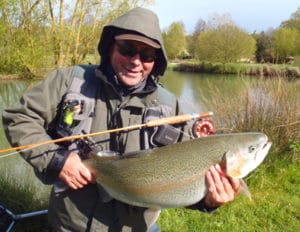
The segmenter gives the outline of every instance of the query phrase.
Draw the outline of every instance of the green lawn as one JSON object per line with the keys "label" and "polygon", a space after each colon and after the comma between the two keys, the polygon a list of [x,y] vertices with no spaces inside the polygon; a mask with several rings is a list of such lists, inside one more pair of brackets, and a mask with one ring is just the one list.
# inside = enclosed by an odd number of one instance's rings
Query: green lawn
{"label": "green lawn", "polygon": [[282,232],[291,232],[300,231],[300,173],[299,150],[298,152],[298,159],[292,161],[289,159],[283,158],[279,159],[275,158],[273,154],[269,154],[265,164],[260,167],[246,179],[252,194],[252,201],[241,195],[233,202],[222,207],[214,214],[208,214],[186,209],[168,209],[163,211],[159,219],[159,224],[162,232],[184,232],[203,231],[208,232],[212,231],[249,232],[263,231]]}

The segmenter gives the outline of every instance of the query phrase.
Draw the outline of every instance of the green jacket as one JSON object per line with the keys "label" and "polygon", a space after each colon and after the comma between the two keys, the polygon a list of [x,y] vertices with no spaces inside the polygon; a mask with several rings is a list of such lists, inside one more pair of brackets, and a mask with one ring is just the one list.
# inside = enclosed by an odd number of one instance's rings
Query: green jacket
{"label": "green jacket", "polygon": [[[177,101],[175,97],[157,84],[158,77],[163,74],[166,68],[167,59],[163,45],[157,17],[150,11],[142,8],[136,8],[105,27],[101,36],[98,48],[101,58],[101,65],[91,74],[84,73],[82,78],[88,78],[97,88],[96,95],[92,97],[85,85],[74,94],[80,95],[81,100],[89,103],[91,98],[95,98],[92,111],[87,116],[91,121],[90,132],[104,131],[116,127],[124,127],[143,123],[145,113],[149,108],[159,111],[165,116],[180,114]],[[145,224],[143,217],[144,209],[127,205],[115,200],[107,199],[105,193],[99,185],[89,185],[81,189],[74,191],[69,189],[62,192],[52,191],[49,204],[49,222],[56,231],[120,231],[125,228],[132,228],[136,231],[145,231]],[[57,124],[63,103],[70,96],[69,88],[73,74],[74,67],[54,70],[40,83],[24,94],[19,103],[3,111],[3,122],[6,135],[12,146],[36,143],[52,139],[53,135],[52,131]],[[121,96],[117,85],[113,84],[109,71],[108,50],[115,35],[128,32],[128,31],[146,36],[160,43],[161,47],[153,71],[144,86]],[[44,183],[51,184],[56,183],[58,175],[69,153],[69,147],[59,144],[50,144],[21,152],[24,159],[33,166],[36,174]],[[141,139],[144,131],[134,130],[113,135],[109,134],[93,137],[95,141],[99,142],[104,150],[115,150],[123,153],[143,149],[145,145]]]}
{"label": "green jacket", "polygon": [[[3,113],[3,120],[7,137],[13,146],[35,143],[47,140],[52,139],[48,132],[57,120],[57,115],[61,107],[62,99],[66,98],[74,67],[70,68],[59,69],[52,72],[40,83],[24,94],[19,104],[7,109]],[[147,88],[124,97],[120,96],[118,92],[101,71],[96,68],[93,83],[97,85],[98,92],[96,93],[91,132],[103,131],[116,127],[125,127],[143,123],[143,116],[146,109],[152,109],[163,110],[166,116],[176,115],[178,111],[176,98],[160,86],[159,86],[150,78],[148,79]],[[86,228],[91,219],[85,215],[91,215],[98,201],[103,201],[99,197],[99,187],[95,186],[90,186],[82,190],[74,191],[68,190],[57,195],[53,190],[50,201],[49,214],[51,224],[58,226],[57,229],[62,225],[74,226],[76,220],[76,228]],[[45,183],[51,184],[55,182],[58,174],[61,169],[68,154],[68,149],[60,144],[50,144],[46,146],[42,146],[22,152],[22,156],[32,165],[38,177]],[[101,145],[104,150],[115,150],[123,152],[128,152],[142,149],[141,134],[140,130],[127,131],[129,132],[120,133],[117,137],[106,134],[94,137],[94,141],[101,141]],[[73,216],[74,221],[62,221],[65,214],[69,214]],[[79,199],[87,199],[90,194],[94,194],[93,201],[79,201]],[[117,124],[112,125],[112,117],[118,117]],[[81,96],[90,98],[88,91],[84,91]],[[89,209],[89,213],[82,213],[81,208]],[[161,104],[162,95],[165,95],[164,104]],[[97,210],[100,210],[103,205],[101,203]],[[116,204],[122,205],[121,203],[113,201]],[[75,206],[72,202],[78,202]],[[66,210],[69,206],[72,209]]]}

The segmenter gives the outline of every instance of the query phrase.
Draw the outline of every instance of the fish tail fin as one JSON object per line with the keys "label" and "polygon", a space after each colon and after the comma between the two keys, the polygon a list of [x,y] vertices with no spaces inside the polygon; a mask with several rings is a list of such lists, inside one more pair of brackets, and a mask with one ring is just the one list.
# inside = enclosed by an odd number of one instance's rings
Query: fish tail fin
{"label": "fish tail fin", "polygon": [[241,180],[240,193],[244,194],[245,195],[252,201],[251,193],[250,192],[248,187],[246,183],[242,178]]}
{"label": "fish tail fin", "polygon": [[149,208],[144,211],[144,219],[146,223],[147,227],[147,232],[151,227],[157,220],[160,214],[161,210],[160,208]]}

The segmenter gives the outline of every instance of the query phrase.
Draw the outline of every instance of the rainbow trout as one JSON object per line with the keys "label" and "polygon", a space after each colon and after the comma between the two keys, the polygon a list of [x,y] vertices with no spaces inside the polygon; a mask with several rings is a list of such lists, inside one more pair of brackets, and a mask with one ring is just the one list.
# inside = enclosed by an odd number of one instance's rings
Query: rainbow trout
{"label": "rainbow trout", "polygon": [[[266,135],[262,133],[236,133],[234,134],[223,134],[210,136],[182,142],[150,150],[145,150],[119,156],[103,157],[101,152],[85,162],[95,175],[97,181],[107,192],[112,197],[128,204],[143,207],[149,208],[149,211],[145,211],[145,217],[146,223],[150,226],[155,222],[159,215],[160,209],[164,208],[188,206],[199,202],[205,195],[207,191],[205,179],[205,174],[209,167],[220,162],[229,177],[236,178],[243,178],[260,165],[266,156],[271,146]],[[157,212],[156,216],[149,216],[149,212]]]}

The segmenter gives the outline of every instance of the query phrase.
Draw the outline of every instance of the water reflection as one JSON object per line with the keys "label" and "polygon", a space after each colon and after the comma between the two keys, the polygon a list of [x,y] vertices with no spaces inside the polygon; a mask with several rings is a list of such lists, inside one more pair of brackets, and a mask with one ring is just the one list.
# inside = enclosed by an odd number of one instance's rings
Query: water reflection
{"label": "water reflection", "polygon": [[184,108],[184,111],[188,113],[192,113],[208,111],[214,111],[209,103],[212,98],[211,93],[213,89],[221,98],[222,95],[231,96],[236,96],[240,92],[246,90],[246,82],[249,81],[237,76],[227,76],[189,73],[184,73],[171,71],[167,71],[165,75],[161,80],[164,86],[178,97]]}
{"label": "water reflection", "polygon": [[[36,197],[40,199],[45,198],[49,191],[49,189],[42,184],[35,176],[31,166],[30,166],[16,153],[11,155],[7,156],[7,154],[0,154],[0,175],[5,176],[20,183],[30,183],[36,191]],[[25,91],[36,83],[32,81],[19,81],[1,81],[0,86],[0,111],[2,116],[3,109],[14,104],[19,101],[21,96]],[[0,123],[0,149],[9,148],[9,143],[8,143],[4,134],[3,127],[2,123]]]}
{"label": "water reflection", "polygon": [[[33,83],[32,81],[21,81],[17,80],[19,81],[1,81],[0,88],[0,111],[2,115],[2,113],[4,108],[8,107],[8,106],[12,105],[18,101],[23,92],[27,90]],[[0,147],[3,148],[8,146],[8,144],[5,137],[3,133],[0,133]],[[3,131],[2,123],[0,123],[0,131]]]}

